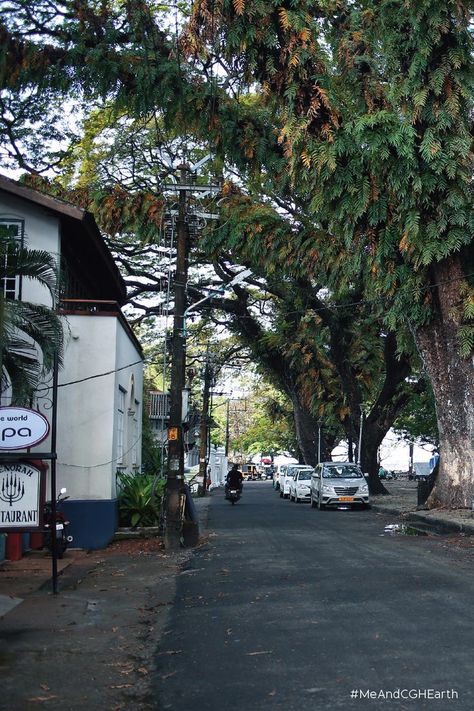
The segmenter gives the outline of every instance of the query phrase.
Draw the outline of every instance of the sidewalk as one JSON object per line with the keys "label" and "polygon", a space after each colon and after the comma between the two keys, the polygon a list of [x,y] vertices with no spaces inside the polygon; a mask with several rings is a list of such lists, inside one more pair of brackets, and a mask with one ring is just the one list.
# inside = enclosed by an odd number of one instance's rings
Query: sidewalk
{"label": "sidewalk", "polygon": [[[34,711],[61,706],[64,711],[140,711],[156,710],[156,700],[150,698],[148,679],[150,671],[160,667],[155,651],[167,625],[169,611],[174,602],[176,582],[192,553],[190,548],[174,554],[165,552],[160,538],[118,540],[104,550],[91,552],[68,550],[59,564],[59,595],[52,594],[50,557],[41,552],[32,552],[19,561],[0,563],[0,597],[16,598],[0,620],[0,674],[1,682],[0,709],[6,711]],[[205,542],[208,498],[196,501],[200,521],[201,539]]]}
{"label": "sidewalk", "polygon": [[402,518],[406,522],[421,523],[439,533],[463,533],[469,535],[474,535],[474,512],[465,509],[457,510],[441,509],[429,510],[417,509],[417,482],[405,479],[400,480],[384,481],[384,485],[389,492],[391,496],[371,496],[371,506],[374,511],[392,514]]}

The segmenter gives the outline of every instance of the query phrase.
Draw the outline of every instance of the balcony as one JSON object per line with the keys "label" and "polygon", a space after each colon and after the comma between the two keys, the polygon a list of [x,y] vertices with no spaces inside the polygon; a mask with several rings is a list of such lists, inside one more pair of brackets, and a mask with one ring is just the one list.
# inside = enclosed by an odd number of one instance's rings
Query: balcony
{"label": "balcony", "polygon": [[155,392],[150,392],[149,395],[150,399],[149,404],[149,415],[150,419],[168,419],[170,412],[170,397],[169,393]]}

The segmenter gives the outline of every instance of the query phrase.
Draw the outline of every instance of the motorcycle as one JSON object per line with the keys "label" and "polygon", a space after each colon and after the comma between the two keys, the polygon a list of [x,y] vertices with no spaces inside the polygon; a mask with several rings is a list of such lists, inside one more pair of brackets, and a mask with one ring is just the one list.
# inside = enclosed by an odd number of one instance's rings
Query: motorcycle
{"label": "motorcycle", "polygon": [[[55,531],[55,542],[56,554],[58,558],[62,558],[69,544],[73,541],[73,537],[67,534],[67,528],[70,523],[60,509],[61,503],[70,497],[65,496],[67,490],[63,487],[60,491],[56,501],[56,512],[54,525]],[[43,519],[45,531],[45,543],[49,550],[53,553],[52,524],[52,509],[51,502],[46,502],[44,509],[44,515]]]}
{"label": "motorcycle", "polygon": [[233,506],[240,498],[241,496],[241,491],[237,489],[233,488],[229,488],[226,494],[226,499],[230,501]]}

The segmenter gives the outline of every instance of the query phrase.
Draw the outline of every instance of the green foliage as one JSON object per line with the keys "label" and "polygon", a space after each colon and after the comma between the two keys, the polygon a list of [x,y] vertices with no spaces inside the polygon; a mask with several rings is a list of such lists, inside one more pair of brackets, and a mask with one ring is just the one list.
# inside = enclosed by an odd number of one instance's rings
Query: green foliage
{"label": "green foliage", "polygon": [[59,317],[53,308],[16,299],[5,298],[3,294],[3,279],[12,279],[31,280],[45,287],[54,304],[57,299],[57,267],[54,257],[49,253],[39,250],[31,250],[22,246],[18,240],[10,234],[5,226],[0,225],[0,284],[2,288],[0,295],[0,353],[1,391],[10,386],[12,390],[12,402],[17,405],[28,404],[41,379],[52,370],[55,354],[61,364],[63,341],[63,327]]}
{"label": "green foliage", "polygon": [[117,479],[119,514],[119,521],[121,526],[129,527],[148,526],[158,526],[160,522],[161,501],[164,495],[165,485],[165,479],[158,479],[155,475],[145,474],[129,474],[117,471]]}
{"label": "green foliage", "polygon": [[439,436],[438,432],[434,400],[431,388],[428,383],[425,388],[420,392],[412,392],[411,396],[397,417],[394,423],[394,430],[399,437],[407,441],[419,441],[437,445]]}
{"label": "green foliage", "polygon": [[153,434],[147,410],[147,398],[145,395],[144,404],[142,426],[142,466],[143,470],[151,473],[155,476],[162,471],[162,451]]}
{"label": "green foliage", "polygon": [[296,452],[298,448],[291,404],[287,397],[278,392],[271,386],[264,382],[260,382],[254,389],[252,396],[235,404],[234,410],[231,409],[230,428],[230,450],[247,456],[256,454],[260,452],[272,452],[276,453],[284,451]]}

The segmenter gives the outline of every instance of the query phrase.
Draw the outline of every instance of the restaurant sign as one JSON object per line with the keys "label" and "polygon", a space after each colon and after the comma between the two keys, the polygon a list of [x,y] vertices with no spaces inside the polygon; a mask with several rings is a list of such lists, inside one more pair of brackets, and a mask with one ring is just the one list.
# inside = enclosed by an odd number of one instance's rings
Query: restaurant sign
{"label": "restaurant sign", "polygon": [[42,523],[41,516],[43,500],[42,493],[42,475],[40,470],[28,463],[19,462],[7,464],[0,464],[0,530],[5,532],[17,530],[31,531],[40,528]]}

